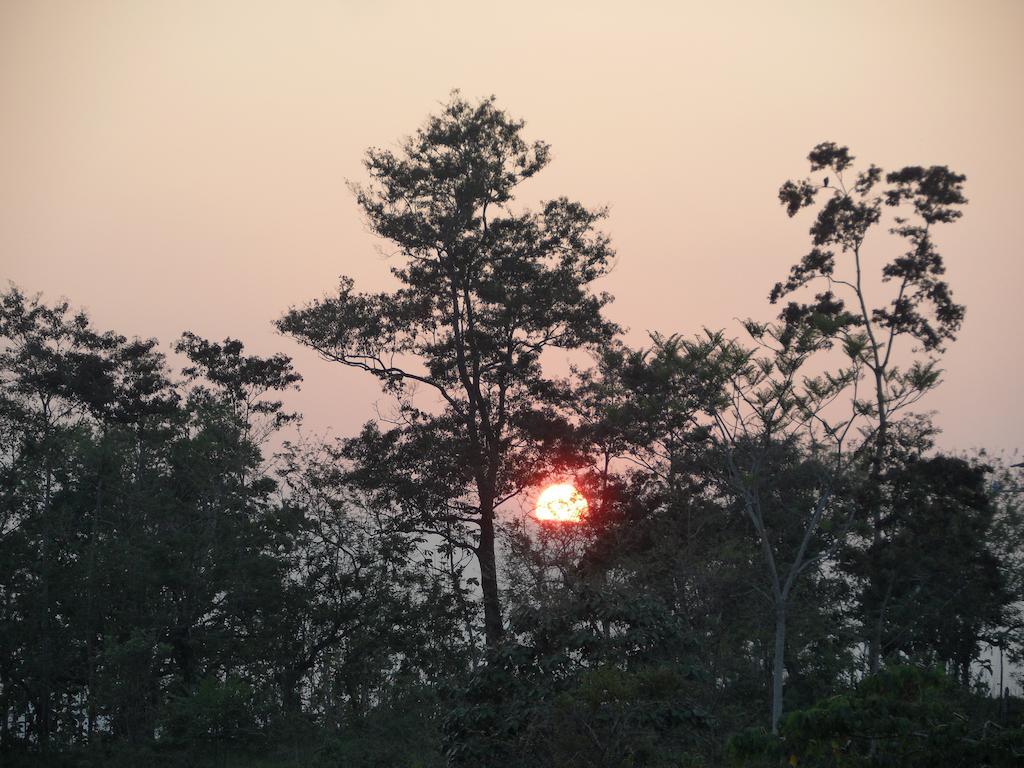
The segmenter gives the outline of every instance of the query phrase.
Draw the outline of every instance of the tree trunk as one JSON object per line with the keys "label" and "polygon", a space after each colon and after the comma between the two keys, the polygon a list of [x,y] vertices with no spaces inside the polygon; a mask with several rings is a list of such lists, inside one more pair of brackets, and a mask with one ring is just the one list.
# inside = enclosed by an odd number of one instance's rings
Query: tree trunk
{"label": "tree trunk", "polygon": [[44,754],[49,753],[49,746],[51,727],[51,713],[50,690],[47,683],[43,689],[35,698],[35,728],[40,752]]}
{"label": "tree trunk", "polygon": [[[9,690],[10,684],[3,668],[0,668],[0,755],[7,754],[11,746],[10,741],[9,719],[10,707],[10,695]],[[999,687],[1002,689],[1002,682]]]}
{"label": "tree trunk", "polygon": [[[892,575],[887,580],[885,591],[877,610],[871,636],[869,642],[869,674],[877,674],[880,668],[882,654],[885,619],[888,603],[890,599],[894,585]],[[878,582],[881,578],[880,571],[873,571],[872,577],[877,586]]]}
{"label": "tree trunk", "polygon": [[278,682],[281,694],[282,708],[287,716],[291,717],[301,713],[301,703],[298,691],[298,674],[291,667],[287,667],[278,673]]}
{"label": "tree trunk", "polygon": [[782,601],[776,604],[775,640],[772,676],[772,701],[771,716],[772,734],[778,734],[779,725],[783,711],[783,689],[785,669],[784,658],[786,627],[786,603]]}
{"label": "tree trunk", "polygon": [[[881,577],[881,559],[882,553],[881,522],[882,508],[881,487],[882,467],[884,462],[888,428],[887,407],[884,389],[884,375],[881,369],[875,369],[876,390],[876,398],[879,420],[871,466],[869,496],[872,520],[872,546],[870,552],[870,576],[877,595]],[[884,600],[874,617],[875,623],[868,641],[869,661],[869,674],[876,674],[880,668],[882,639],[885,609]]]}
{"label": "tree trunk", "polygon": [[477,555],[481,571],[481,587],[483,599],[486,646],[492,652],[502,640],[503,628],[497,578],[495,551],[495,539],[493,517],[495,512],[487,505],[481,505],[480,538]]}
{"label": "tree trunk", "polygon": [[101,457],[98,474],[95,505],[91,522],[87,576],[88,601],[87,624],[88,630],[86,648],[88,669],[87,692],[86,740],[90,743],[94,742],[97,713],[97,660],[100,653],[98,638],[102,633],[102,622],[96,618],[96,600],[98,589],[96,583],[96,553],[98,545],[99,520],[103,507],[103,481],[104,463]]}

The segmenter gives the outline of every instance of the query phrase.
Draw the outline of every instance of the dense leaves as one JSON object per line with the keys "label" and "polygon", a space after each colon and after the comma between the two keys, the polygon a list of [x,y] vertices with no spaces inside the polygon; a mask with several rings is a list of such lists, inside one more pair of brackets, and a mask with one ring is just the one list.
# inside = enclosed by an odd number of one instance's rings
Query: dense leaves
{"label": "dense leaves", "polygon": [[867,679],[851,691],[825,699],[814,706],[788,715],[778,740],[749,731],[733,739],[729,749],[736,765],[775,766],[784,758],[789,764],[819,768],[857,768],[861,766],[897,766],[910,768],[942,765],[966,768],[970,766],[1016,766],[1024,757],[1024,727],[1007,728],[989,718],[995,714],[992,703],[973,698],[940,672],[897,665]]}

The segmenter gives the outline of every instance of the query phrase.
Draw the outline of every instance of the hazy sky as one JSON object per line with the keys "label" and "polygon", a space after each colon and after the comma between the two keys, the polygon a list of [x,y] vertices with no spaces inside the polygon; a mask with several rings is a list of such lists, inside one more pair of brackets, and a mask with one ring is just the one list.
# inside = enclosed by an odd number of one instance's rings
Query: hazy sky
{"label": "hazy sky", "polygon": [[419,2],[107,0],[0,0],[0,276],[53,300],[63,295],[88,309],[99,326],[169,342],[186,328],[214,338],[238,336],[255,352],[287,351],[307,378],[297,403],[311,428],[349,432],[372,415],[377,385],[358,373],[320,362],[272,330],[271,321],[287,307],[328,292],[343,273],[368,290],[389,285],[388,262],[362,222],[344,180],[362,180],[361,156],[368,145],[390,145],[416,128],[456,86],[472,98],[496,93],[500,105],[528,121],[527,136],[551,142],[555,160],[524,192],[523,203],[562,194],[612,209],[606,225],[620,256],[602,287],[618,297],[609,312],[638,344],[648,330],[695,332],[703,325],[736,329],[735,317],[771,317],[765,295],[807,246],[807,219],[788,220],[775,199],[780,181],[805,174],[807,150],[822,139],[848,144],[859,159],[884,166],[946,164],[968,175],[966,217],[937,234],[955,296],[969,308],[963,333],[946,357],[946,383],[924,403],[939,410],[944,446],[1012,448],[1023,444],[1021,330],[1024,155],[1024,2],[551,2]]}

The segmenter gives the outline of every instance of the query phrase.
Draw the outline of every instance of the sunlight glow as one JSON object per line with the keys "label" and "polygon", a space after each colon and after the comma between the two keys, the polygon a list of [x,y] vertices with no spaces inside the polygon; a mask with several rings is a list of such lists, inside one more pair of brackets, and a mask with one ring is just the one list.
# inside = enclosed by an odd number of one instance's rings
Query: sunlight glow
{"label": "sunlight glow", "polygon": [[540,521],[564,523],[579,523],[586,514],[588,507],[588,503],[585,497],[570,483],[559,483],[547,487],[538,498],[535,509],[535,518]]}

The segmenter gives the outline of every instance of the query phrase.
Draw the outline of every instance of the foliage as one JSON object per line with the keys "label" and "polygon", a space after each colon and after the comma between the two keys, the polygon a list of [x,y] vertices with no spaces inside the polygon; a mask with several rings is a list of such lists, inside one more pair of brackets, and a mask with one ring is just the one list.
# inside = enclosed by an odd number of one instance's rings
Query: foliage
{"label": "foliage", "polygon": [[890,472],[891,512],[881,520],[886,542],[880,558],[885,577],[883,594],[867,592],[866,600],[886,600],[885,625],[882,631],[882,653],[886,656],[900,656],[946,667],[968,685],[971,663],[979,656],[983,642],[993,642],[995,632],[1006,625],[1005,607],[1011,602],[995,555],[989,548],[994,511],[985,486],[986,469],[960,458],[941,456],[914,460]]}
{"label": "foliage", "polygon": [[640,666],[629,670],[610,665],[588,667],[575,664],[569,656],[560,654],[538,654],[535,648],[519,646],[505,648],[495,662],[481,668],[460,693],[459,701],[445,719],[445,738],[450,766],[477,765],[491,760],[510,766],[558,766],[575,764],[599,766],[676,765],[693,755],[696,734],[709,726],[709,717],[693,705],[687,673],[676,666]]}
{"label": "foliage", "polygon": [[460,632],[464,619],[447,579],[420,558],[421,541],[385,527],[340,487],[331,449],[287,445],[276,473],[264,462],[261,443],[292,419],[277,396],[300,380],[286,356],[249,357],[238,340],[213,343],[187,333],[176,347],[187,359],[184,384],[175,384],[153,340],[143,342],[93,330],[87,317],[12,290],[3,296],[3,444],[0,489],[4,526],[0,540],[0,689],[0,750],[28,746],[44,755],[71,750],[114,763],[157,746],[166,759],[226,759],[282,732],[308,730],[307,717],[326,725],[361,719],[363,710],[396,697],[403,686],[447,675],[467,653]]}
{"label": "foliage", "polygon": [[862,681],[855,690],[826,698],[810,708],[787,715],[779,738],[748,732],[731,740],[730,751],[735,765],[778,765],[780,757],[788,759],[789,765],[847,768],[862,766],[1011,766],[1018,765],[1024,753],[1024,721],[1006,728],[988,718],[992,711],[985,700],[969,694],[940,672],[905,666],[893,666]]}

